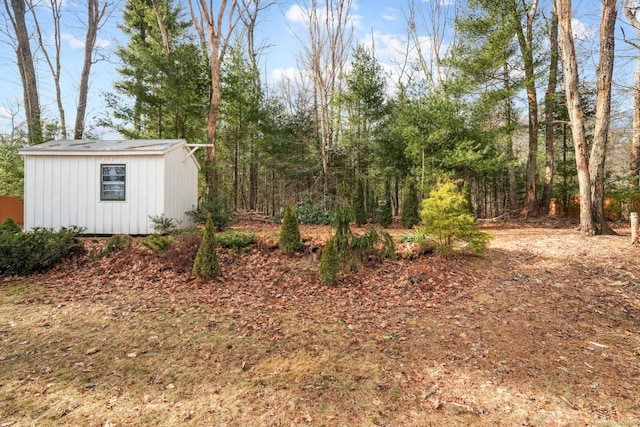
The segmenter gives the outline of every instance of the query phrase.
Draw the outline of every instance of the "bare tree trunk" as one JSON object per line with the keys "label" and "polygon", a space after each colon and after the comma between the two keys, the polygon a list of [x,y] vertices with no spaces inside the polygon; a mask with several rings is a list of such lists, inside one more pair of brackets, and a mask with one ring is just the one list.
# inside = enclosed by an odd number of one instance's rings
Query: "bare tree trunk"
{"label": "bare tree trunk", "polygon": [[54,82],[58,112],[60,121],[60,132],[63,139],[67,139],[67,133],[65,111],[63,105],[60,85],[61,65],[60,57],[61,47],[61,1],[57,0],[49,0],[54,30],[53,36],[54,40],[55,58],[55,65],[53,62],[45,45],[40,26],[38,16],[35,11],[36,10],[32,0],[30,0],[30,6],[39,46],[44,55],[52,75]]}
{"label": "bare tree trunk", "polygon": [[89,80],[97,36],[97,32],[106,13],[109,3],[104,3],[101,8],[98,0],[87,0],[87,31],[85,39],[83,68],[82,69],[78,97],[78,102],[74,130],[74,139],[82,139],[84,133],[87,102],[89,87]]}
{"label": "bare tree trunk", "polygon": [[631,0],[626,0],[624,9],[625,15],[636,31],[636,42],[628,42],[634,46],[637,50],[633,92],[634,103],[633,116],[633,132],[631,145],[630,162],[630,184],[635,187],[640,186],[640,46],[637,41],[640,41],[640,23],[636,14],[638,9]]}
{"label": "bare tree trunk", "polygon": [[10,20],[15,33],[17,44],[16,50],[17,62],[23,86],[24,102],[25,113],[27,122],[29,145],[36,145],[43,142],[41,115],[37,82],[37,78],[33,62],[33,56],[31,50],[29,32],[27,28],[25,17],[26,13],[25,4],[25,0],[10,0],[11,7],[9,5],[8,0],[4,0],[5,9]]}
{"label": "bare tree trunk", "polygon": [[579,82],[579,75],[572,29],[572,23],[571,0],[553,0],[559,20],[560,46],[561,50],[568,111],[571,123],[580,193],[580,230],[587,235],[594,235],[596,231],[592,213],[591,190],[589,171],[586,156],[583,109],[580,101]]}
{"label": "bare tree trunk", "polygon": [[510,7],[512,17],[516,23],[515,27],[524,65],[525,77],[525,85],[527,94],[528,108],[528,127],[529,141],[526,180],[526,196],[524,206],[520,214],[525,218],[534,211],[534,204],[536,200],[536,180],[537,160],[538,138],[538,112],[537,95],[535,83],[535,66],[533,56],[533,25],[537,10],[538,0],[533,0],[527,10],[526,3],[522,0],[523,11],[526,15],[526,34],[520,23],[521,19],[516,0],[511,0]]}
{"label": "bare tree trunk", "polygon": [[[509,193],[509,215],[516,215],[518,210],[517,186],[516,171],[513,162],[509,162],[508,171]],[[512,108],[511,99],[507,99],[505,102],[505,113],[508,132],[507,137],[507,155],[510,160],[515,158],[514,151],[514,144],[512,127]],[[508,64],[505,57],[505,62],[503,66],[503,79],[506,93],[509,93],[511,90]]]}
{"label": "bare tree trunk", "polygon": [[[218,8],[217,17],[214,15],[213,4],[204,0],[188,0],[189,6],[194,27],[199,34],[203,34],[202,20],[206,28],[211,79],[209,111],[208,112],[206,133],[208,146],[205,155],[205,170],[209,196],[215,195],[218,189],[216,157],[217,127],[220,99],[220,66],[231,34],[235,26],[234,17],[238,0],[232,0],[228,15],[228,19],[226,35],[223,39],[222,27],[227,7],[228,0],[221,0]],[[193,10],[193,1],[196,2],[199,12],[199,21]]]}
{"label": "bare tree trunk", "polygon": [[316,121],[320,138],[319,147],[321,152],[323,173],[323,192],[327,205],[333,188],[331,179],[332,155],[338,129],[339,111],[335,101],[340,91],[340,81],[348,55],[353,31],[347,29],[352,0],[325,0],[324,17],[320,14],[317,0],[311,0],[311,4],[306,8],[308,24],[308,42],[300,38],[303,44],[304,54],[303,62],[310,72],[314,87],[314,96],[316,111]]}
{"label": "bare tree trunk", "polygon": [[602,0],[603,7],[600,31],[600,60],[597,72],[596,111],[594,137],[589,162],[589,167],[591,182],[591,194],[594,219],[597,234],[616,234],[609,226],[605,218],[604,205],[604,191],[605,167],[611,111],[611,90],[615,51],[615,26],[617,14],[616,5],[616,0]]}
{"label": "bare tree trunk", "polygon": [[550,206],[555,169],[554,150],[554,139],[555,135],[554,128],[554,110],[557,82],[559,56],[558,45],[558,18],[554,9],[552,13],[550,33],[550,46],[551,54],[547,90],[545,96],[545,150],[546,148],[545,175],[543,193],[541,202],[540,213],[543,215],[548,215]]}

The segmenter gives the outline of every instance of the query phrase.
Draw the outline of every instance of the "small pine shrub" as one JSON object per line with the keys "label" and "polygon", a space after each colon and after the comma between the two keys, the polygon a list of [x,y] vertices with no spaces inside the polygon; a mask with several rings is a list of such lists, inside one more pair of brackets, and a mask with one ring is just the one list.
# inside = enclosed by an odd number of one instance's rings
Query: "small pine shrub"
{"label": "small pine shrub", "polygon": [[192,272],[195,276],[205,280],[221,276],[221,269],[217,254],[217,245],[213,221],[210,214],[209,214],[206,221],[202,241],[196,255],[193,266]]}
{"label": "small pine shrub", "polygon": [[333,237],[328,240],[323,249],[319,269],[319,277],[321,282],[329,286],[334,286],[337,282],[338,276],[340,269],[340,261],[336,241],[334,237]]}
{"label": "small pine shrub", "polygon": [[11,217],[7,217],[0,226],[0,234],[5,234],[3,233],[11,234],[15,234],[23,232],[21,228]]}
{"label": "small pine shrub", "polygon": [[284,216],[282,222],[278,245],[281,250],[286,254],[293,254],[302,247],[301,237],[297,217],[295,212],[291,206],[286,206]]}
{"label": "small pine shrub", "polygon": [[99,254],[98,256],[101,257],[109,256],[113,253],[131,248],[133,240],[131,236],[127,235],[114,235],[106,241],[105,246]]}
{"label": "small pine shrub", "polygon": [[404,228],[412,228],[419,223],[420,219],[419,210],[419,201],[415,182],[412,177],[408,176],[406,179],[405,183],[401,209],[401,223]]}
{"label": "small pine shrub", "polygon": [[191,216],[197,224],[205,224],[209,215],[211,216],[213,224],[215,225],[216,231],[222,231],[228,228],[231,223],[231,212],[228,206],[228,202],[226,197],[219,195],[211,196],[207,201],[203,202],[197,209],[186,213]]}
{"label": "small pine shrub", "polygon": [[149,216],[150,221],[151,219],[152,226],[155,232],[161,234],[165,234],[169,233],[177,228],[180,222],[170,217],[168,217],[163,214],[158,216]]}
{"label": "small pine shrub", "polygon": [[378,208],[378,216],[377,216],[379,224],[384,227],[387,227],[391,225],[393,220],[392,212],[391,195],[390,187],[388,182],[386,182],[384,188],[384,195]]}
{"label": "small pine shrub", "polygon": [[424,234],[435,243],[435,252],[442,255],[450,255],[456,247],[461,247],[475,253],[482,253],[486,248],[491,237],[488,233],[480,231],[474,221],[468,200],[465,196],[464,192],[459,189],[457,183],[447,178],[440,179],[435,188],[431,191],[428,199],[424,200],[421,212],[422,221],[423,225],[417,228],[418,233]]}
{"label": "small pine shrub", "polygon": [[154,252],[159,253],[163,252],[169,248],[174,241],[174,237],[170,235],[163,235],[154,233],[149,235],[144,239],[141,242],[142,245],[147,248]]}
{"label": "small pine shrub", "polygon": [[353,202],[353,212],[354,220],[357,226],[361,226],[367,223],[366,213],[365,208],[365,200],[364,187],[362,179],[358,179],[356,185],[355,194]]}

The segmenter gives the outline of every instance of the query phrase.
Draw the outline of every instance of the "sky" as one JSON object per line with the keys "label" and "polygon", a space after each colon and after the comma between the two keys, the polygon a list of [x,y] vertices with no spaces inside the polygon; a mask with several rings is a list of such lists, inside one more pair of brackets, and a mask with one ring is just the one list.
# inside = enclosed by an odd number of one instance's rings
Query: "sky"
{"label": "sky", "polygon": [[[354,30],[354,41],[370,46],[374,44],[376,57],[393,78],[404,55],[407,36],[406,24],[407,0],[353,0],[351,20]],[[265,48],[261,57],[262,68],[267,77],[267,82],[272,85],[285,76],[292,76],[297,72],[300,47],[296,34],[304,33],[302,8],[308,0],[281,0],[275,5],[270,7],[258,23],[257,38]],[[75,117],[77,92],[84,51],[85,2],[78,0],[64,0],[62,11],[62,78],[61,82],[68,127],[72,127]],[[93,123],[105,114],[104,93],[112,91],[112,83],[117,77],[118,58],[114,53],[116,47],[126,42],[117,26],[121,19],[124,0],[117,0],[107,23],[98,34],[99,60],[93,65],[87,117],[87,124]],[[0,132],[7,132],[11,129],[12,115],[16,124],[22,121],[22,88],[12,45],[6,31],[6,12],[2,6],[0,13]],[[584,47],[597,47],[598,22],[600,13],[598,3],[590,0],[574,0],[574,29],[583,39]],[[45,118],[57,119],[57,112],[51,74],[41,52],[37,51],[37,62],[41,105]],[[434,4],[429,1],[439,1],[440,11],[453,17],[453,0],[415,0],[428,15]],[[41,27],[44,38],[50,43],[53,30],[49,9],[39,5],[38,14],[42,16]],[[419,28],[423,48],[427,55],[432,44],[425,29]],[[628,68],[633,61],[629,57],[629,45],[626,45],[626,54],[618,62]],[[635,38],[635,32],[626,24],[626,37]],[[593,62],[585,55],[585,67],[594,67]],[[541,8],[548,8],[549,0],[540,0]],[[102,137],[113,137],[108,130],[101,130]],[[445,33],[450,33],[451,25],[443,25]],[[632,72],[621,74],[628,79]],[[625,45],[623,41],[618,41],[617,46]],[[625,24],[621,21],[619,29]]]}

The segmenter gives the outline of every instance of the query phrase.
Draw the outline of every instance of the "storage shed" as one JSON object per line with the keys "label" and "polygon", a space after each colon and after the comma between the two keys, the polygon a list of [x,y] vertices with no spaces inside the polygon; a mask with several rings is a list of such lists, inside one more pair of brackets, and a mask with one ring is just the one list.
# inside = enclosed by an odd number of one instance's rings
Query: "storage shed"
{"label": "storage shed", "polygon": [[200,165],[190,151],[185,140],[57,140],[25,148],[19,151],[24,157],[24,229],[29,230],[38,227],[57,229],[73,226],[85,227],[85,234],[151,234],[154,230],[151,218],[162,216],[176,220],[182,229],[194,224],[187,212],[197,207],[198,170]]}

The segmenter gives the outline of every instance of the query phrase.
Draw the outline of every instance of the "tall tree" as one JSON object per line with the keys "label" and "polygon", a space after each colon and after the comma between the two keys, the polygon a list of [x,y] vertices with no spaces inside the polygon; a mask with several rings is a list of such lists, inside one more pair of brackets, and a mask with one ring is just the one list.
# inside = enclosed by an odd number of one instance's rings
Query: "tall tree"
{"label": "tall tree", "polygon": [[589,168],[591,183],[591,195],[595,226],[597,234],[614,234],[606,221],[604,207],[605,193],[604,195],[605,166],[609,134],[611,111],[611,95],[615,50],[615,26],[617,14],[616,0],[602,0],[602,16],[600,28],[600,52],[597,73],[596,111],[594,137],[589,162]]}
{"label": "tall tree", "polygon": [[39,47],[44,56],[53,77],[60,123],[60,132],[63,138],[67,138],[67,133],[65,112],[62,100],[62,94],[60,85],[61,69],[61,18],[62,0],[49,0],[49,4],[53,26],[54,58],[52,59],[49,50],[45,44],[40,25],[38,16],[33,0],[29,0],[37,37]]}
{"label": "tall tree", "polygon": [[578,178],[580,197],[580,230],[587,235],[593,235],[596,231],[592,213],[591,184],[587,159],[583,109],[580,98],[579,75],[572,25],[572,7],[571,0],[553,0],[559,22],[559,36],[568,114],[570,118]]}
{"label": "tall tree", "polygon": [[323,177],[323,193],[327,201],[333,190],[331,181],[332,173],[332,161],[334,146],[339,134],[338,122],[340,118],[339,106],[337,100],[341,90],[341,82],[352,39],[352,30],[350,22],[350,13],[352,0],[324,0],[324,8],[320,7],[318,0],[310,0],[308,5],[305,1],[304,13],[308,32],[306,36],[297,35],[302,44],[301,60],[313,83],[314,104],[316,109],[316,121],[318,128],[320,150],[322,155]]}
{"label": "tall tree", "polygon": [[172,0],[128,0],[123,13],[123,22],[120,28],[129,39],[128,43],[117,50],[121,65],[117,70],[121,78],[114,83],[116,94],[108,94],[107,101],[117,122],[110,125],[125,135],[134,138],[185,138],[193,142],[204,141],[204,130],[209,97],[208,74],[200,50],[193,37],[188,31],[190,23],[183,19],[182,11]]}
{"label": "tall tree", "polygon": [[30,37],[26,22],[26,2],[23,0],[3,0],[5,8],[15,36],[15,44],[17,59],[17,63],[20,74],[23,87],[24,105],[27,123],[28,135],[28,140],[30,145],[35,145],[43,142],[43,134],[41,116],[40,101],[38,91],[37,78],[34,63],[34,57],[31,50],[30,41]]}
{"label": "tall tree", "polygon": [[367,157],[372,151],[372,141],[376,126],[385,113],[385,93],[386,89],[385,78],[382,67],[377,61],[374,55],[361,44],[355,46],[350,70],[346,78],[346,89],[341,99],[344,103],[348,122],[343,136],[350,155],[355,177],[362,174],[366,175],[368,163]]}
{"label": "tall tree", "polygon": [[633,45],[637,50],[636,59],[636,67],[634,75],[633,96],[634,101],[633,118],[633,126],[629,168],[630,170],[630,183],[635,187],[640,186],[640,5],[634,0],[626,0],[624,6],[624,13],[627,18],[636,31],[636,42],[626,41]]}
{"label": "tall tree", "polygon": [[108,15],[110,4],[107,2],[100,4],[99,0],[87,0],[87,30],[84,45],[84,57],[80,80],[78,96],[78,102],[75,120],[74,131],[74,139],[82,139],[84,133],[88,93],[89,93],[89,79],[92,65],[94,61],[94,53],[97,37],[98,30],[100,29]]}
{"label": "tall tree", "polygon": [[538,0],[532,0],[528,3],[524,0],[509,0],[508,5],[514,25],[523,61],[527,96],[528,114],[528,154],[526,178],[526,193],[525,202],[521,213],[524,217],[533,212],[536,195],[536,184],[538,137],[538,106],[536,84],[534,54],[534,24],[537,13]]}
{"label": "tall tree", "polygon": [[544,182],[543,192],[540,205],[540,213],[544,215],[548,214],[550,205],[553,187],[553,182],[555,170],[554,140],[555,136],[554,113],[554,107],[556,104],[556,93],[558,74],[559,57],[558,36],[558,17],[554,8],[551,17],[549,42],[550,40],[550,56],[548,82],[544,100],[545,108],[545,150],[546,156]]}
{"label": "tall tree", "polygon": [[[211,78],[209,108],[207,116],[207,145],[205,159],[206,178],[209,197],[217,194],[216,146],[217,142],[216,137],[219,113],[220,99],[220,67],[232,33],[236,23],[237,0],[231,0],[231,4],[226,0],[221,0],[216,14],[212,1],[198,0],[188,0],[189,7],[194,27],[201,37],[206,39],[208,46],[210,80]],[[227,17],[226,30],[223,34],[225,13]],[[196,2],[197,14],[195,12],[194,4]]]}

